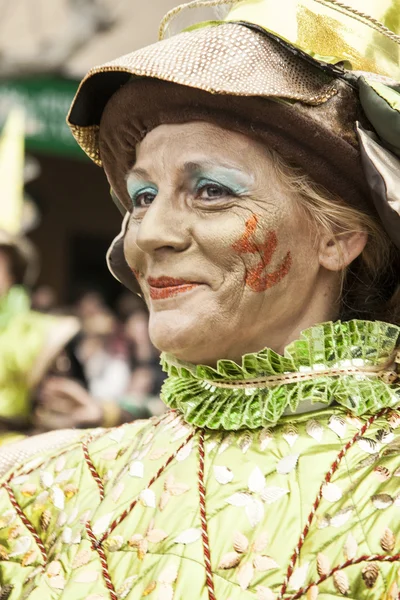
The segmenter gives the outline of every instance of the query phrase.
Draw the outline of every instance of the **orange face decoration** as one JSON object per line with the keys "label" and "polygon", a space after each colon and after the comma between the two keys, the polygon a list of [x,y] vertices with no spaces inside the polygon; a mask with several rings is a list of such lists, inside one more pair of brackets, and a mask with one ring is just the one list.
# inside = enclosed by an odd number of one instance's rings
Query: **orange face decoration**
{"label": "orange face decoration", "polygon": [[268,231],[264,240],[261,244],[254,240],[258,223],[258,217],[254,214],[246,223],[245,231],[241,238],[232,247],[240,254],[258,254],[260,258],[256,265],[247,270],[245,282],[250,289],[255,292],[263,292],[279,283],[288,273],[292,263],[292,258],[289,250],[284,259],[278,268],[269,273],[267,269],[277,249],[278,243],[277,236],[275,231]]}

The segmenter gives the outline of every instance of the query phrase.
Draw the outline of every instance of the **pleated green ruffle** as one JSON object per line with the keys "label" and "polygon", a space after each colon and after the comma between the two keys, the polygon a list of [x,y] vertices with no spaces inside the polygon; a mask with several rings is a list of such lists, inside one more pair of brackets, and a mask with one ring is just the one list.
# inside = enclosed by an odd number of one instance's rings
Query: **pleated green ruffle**
{"label": "pleated green ruffle", "polygon": [[[303,331],[299,340],[292,342],[281,355],[267,348],[259,352],[245,355],[241,365],[229,360],[220,360],[215,368],[182,362],[167,354],[162,354],[161,363],[168,376],[162,389],[162,399],[171,408],[178,410],[188,423],[204,428],[230,430],[253,429],[275,425],[285,412],[297,413],[302,403],[314,404],[319,403],[329,405],[335,402],[358,416],[368,413],[373,414],[386,407],[396,406],[400,401],[400,385],[389,384],[374,376],[363,374],[318,375],[322,370],[355,367],[362,368],[384,366],[394,353],[399,342],[400,328],[386,323],[354,320],[347,322],[327,322]],[[258,388],[240,387],[239,383],[247,380],[291,373],[314,373],[313,379],[293,383],[279,382],[272,387]],[[215,387],[217,382],[238,383],[238,387],[228,388]]]}

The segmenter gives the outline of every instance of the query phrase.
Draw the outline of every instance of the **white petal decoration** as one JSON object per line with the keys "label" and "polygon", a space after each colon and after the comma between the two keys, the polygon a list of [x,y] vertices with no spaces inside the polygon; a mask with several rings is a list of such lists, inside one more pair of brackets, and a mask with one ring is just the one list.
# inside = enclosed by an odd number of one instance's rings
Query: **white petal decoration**
{"label": "white petal decoration", "polygon": [[118,427],[120,428],[115,428],[109,435],[109,439],[117,443],[120,443],[122,440],[125,434],[125,431],[123,427]]}
{"label": "white petal decoration", "polygon": [[263,451],[267,448],[272,439],[271,429],[265,429],[263,430],[262,430],[259,437],[260,441],[260,449]]}
{"label": "white petal decoration", "polygon": [[106,450],[106,451],[102,453],[101,458],[106,461],[112,461],[116,459],[118,455],[119,449],[114,447],[114,448]]}
{"label": "white petal decoration", "polygon": [[365,452],[372,455],[376,453],[379,449],[379,445],[375,440],[368,438],[359,438],[357,442],[360,448]]}
{"label": "white petal decoration", "polygon": [[215,479],[222,485],[226,485],[232,481],[234,476],[232,471],[228,468],[224,466],[215,466],[213,467]]}
{"label": "white petal decoration", "polygon": [[42,462],[43,460],[41,455],[39,455],[39,457],[33,459],[29,462],[24,465],[25,471],[30,471],[34,469],[39,466]]}
{"label": "white petal decoration", "polygon": [[66,463],[66,456],[64,455],[62,456],[61,456],[57,459],[55,467],[55,471],[58,473],[62,471],[65,467]]}
{"label": "white petal decoration", "polygon": [[317,554],[317,568],[318,574],[320,577],[324,576],[328,576],[331,570],[331,563],[327,556],[321,552]]}
{"label": "white petal decoration", "polygon": [[73,535],[72,541],[72,544],[76,544],[77,545],[81,543],[82,537],[80,532],[77,532],[74,537]]}
{"label": "white petal decoration", "polygon": [[157,596],[157,600],[173,600],[174,595],[174,591],[172,586],[169,584],[165,583],[161,583],[161,585],[157,586],[158,593]]}
{"label": "white petal decoration", "polygon": [[324,483],[323,487],[322,488],[322,495],[327,501],[331,502],[335,502],[341,499],[343,495],[342,489],[337,485],[332,483]]}
{"label": "white petal decoration", "polygon": [[388,494],[382,493],[384,494],[379,494],[372,496],[371,500],[376,508],[380,510],[383,510],[389,507],[393,504],[394,500],[389,494]]}
{"label": "white petal decoration", "polygon": [[232,444],[234,440],[234,437],[231,435],[233,434],[228,434],[222,441],[218,450],[218,455],[220,455],[224,453]]}
{"label": "white petal decoration", "polygon": [[260,494],[263,490],[265,486],[265,478],[260,468],[257,465],[253,470],[250,475],[248,481],[248,487],[251,492]]}
{"label": "white petal decoration", "polygon": [[307,600],[318,600],[319,593],[318,586],[316,585],[312,585],[309,589],[307,593]]}
{"label": "white petal decoration", "polygon": [[226,502],[231,505],[238,507],[245,507],[251,500],[251,496],[248,494],[242,492],[238,492],[227,498]]}
{"label": "white petal decoration", "polygon": [[269,541],[269,537],[267,533],[263,531],[256,539],[254,543],[254,552],[259,553],[260,553],[264,552],[268,545]]}
{"label": "white petal decoration", "polygon": [[377,436],[376,435],[378,441],[383,444],[387,444],[391,443],[394,439],[394,433],[389,429],[385,430],[382,430],[378,431]]}
{"label": "white petal decoration", "polygon": [[156,498],[155,494],[152,490],[148,489],[144,489],[140,494],[140,499],[143,504],[147,507],[154,508],[156,507]]}
{"label": "white petal decoration", "polygon": [[267,504],[271,504],[277,501],[290,492],[289,490],[275,486],[268,486],[270,487],[265,487],[261,495],[263,501]]}
{"label": "white petal decoration", "polygon": [[179,427],[172,439],[172,441],[176,441],[180,439],[189,435],[191,431],[191,430],[188,426],[184,425],[180,427]]}
{"label": "white petal decoration", "polygon": [[279,566],[277,562],[272,558],[268,556],[256,556],[254,559],[254,566],[257,571],[262,572],[263,572],[274,569],[279,568]]}
{"label": "white petal decoration", "polygon": [[290,473],[296,468],[299,457],[299,454],[292,454],[294,455],[289,455],[285,457],[278,462],[277,468],[277,472],[280,474],[288,474]]}
{"label": "white petal decoration", "polygon": [[185,493],[190,490],[190,486],[187,485],[183,483],[177,482],[173,480],[168,483],[167,487],[167,491],[173,496],[179,496]]}
{"label": "white petal decoration", "polygon": [[139,461],[134,461],[130,466],[129,472],[130,476],[139,478],[143,478],[144,476],[144,465],[143,463]]}
{"label": "white petal decoration", "polygon": [[162,458],[167,453],[167,449],[165,448],[157,448],[152,451],[153,452],[149,455],[149,459],[152,460],[158,460]]}
{"label": "white petal decoration", "polygon": [[328,426],[339,438],[343,438],[345,436],[347,427],[345,420],[341,417],[339,417],[335,415],[333,415],[330,419],[328,425]]}
{"label": "white petal decoration", "polygon": [[175,582],[178,576],[178,568],[174,565],[170,565],[164,569],[161,573],[158,578],[159,583],[171,584]]}
{"label": "white petal decoration", "polygon": [[241,450],[245,455],[251,446],[253,439],[250,433],[245,433],[238,439],[237,443]]}
{"label": "white petal decoration", "polygon": [[137,574],[127,578],[117,590],[116,589],[118,600],[124,600],[130,593],[133,587],[134,582],[138,579],[138,578]]}
{"label": "white petal decoration", "polygon": [[235,552],[230,552],[224,555],[223,556],[220,561],[218,565],[218,569],[222,569],[227,570],[234,568],[239,564],[242,558],[238,553],[234,551]]}
{"label": "white petal decoration", "polygon": [[19,556],[23,554],[24,554],[30,549],[32,542],[32,538],[29,536],[22,536],[18,538],[13,546],[13,552],[8,555],[11,557]]}
{"label": "white petal decoration", "polygon": [[48,488],[52,486],[54,482],[54,478],[53,474],[49,472],[43,471],[40,476],[41,484],[42,482],[43,487]]}
{"label": "white petal decoration", "polygon": [[90,570],[83,570],[82,572],[77,574],[74,579],[73,581],[77,583],[92,583],[98,580],[100,574],[96,571]]}
{"label": "white petal decoration", "polygon": [[350,588],[350,584],[347,576],[345,572],[343,571],[338,571],[333,575],[333,579],[335,587],[342,595],[346,595],[348,592]]}
{"label": "white petal decoration", "polygon": [[54,506],[60,510],[63,510],[65,505],[65,497],[64,493],[58,486],[54,486],[51,490],[51,496]]}
{"label": "white petal decoration", "polygon": [[298,431],[296,427],[292,425],[289,425],[285,430],[282,436],[291,448],[293,446],[298,438]]}
{"label": "white petal decoration", "polygon": [[70,544],[72,539],[72,530],[70,527],[66,527],[63,529],[62,538],[63,543],[68,544]]}
{"label": "white petal decoration", "polygon": [[350,507],[340,511],[335,515],[330,518],[330,520],[329,524],[334,527],[338,528],[347,523],[349,519],[350,519],[354,509]]}
{"label": "white petal decoration", "polygon": [[174,539],[174,543],[185,544],[185,545],[193,543],[199,540],[201,536],[201,529],[191,528],[189,529],[184,531]]}
{"label": "white petal decoration", "polygon": [[117,503],[121,496],[124,490],[125,486],[125,485],[121,480],[114,488],[111,493],[111,495],[113,502]]}
{"label": "white petal decoration", "polygon": [[346,559],[347,560],[351,560],[355,558],[357,554],[358,549],[358,545],[356,540],[355,539],[352,534],[349,534],[346,540],[344,547],[344,551]]}
{"label": "white petal decoration", "polygon": [[243,591],[247,590],[249,586],[254,575],[254,569],[251,563],[247,562],[247,563],[242,564],[237,573],[237,579],[241,588]]}
{"label": "white petal decoration", "polygon": [[158,543],[162,541],[168,537],[168,534],[164,531],[160,529],[151,529],[147,534],[147,538],[150,543]]}
{"label": "white petal decoration", "polygon": [[62,510],[59,514],[57,521],[57,526],[59,527],[63,527],[67,522],[68,518],[67,514],[63,511]]}
{"label": "white petal decoration", "polygon": [[44,505],[46,504],[49,497],[49,491],[47,490],[45,490],[38,495],[35,500],[35,505]]}
{"label": "white petal decoration", "polygon": [[78,552],[73,561],[72,566],[73,569],[78,568],[85,565],[89,563],[91,559],[91,552],[87,549],[85,549]]}
{"label": "white petal decoration", "polygon": [[318,442],[321,442],[323,437],[324,430],[322,425],[317,421],[313,419],[307,423],[306,430],[307,434]]}
{"label": "white petal decoration", "polygon": [[70,468],[72,469],[66,469],[59,473],[56,478],[55,482],[58,483],[62,483],[70,480],[73,476],[76,470],[75,468]]}
{"label": "white petal decoration", "polygon": [[176,454],[176,459],[178,462],[182,462],[187,459],[190,455],[192,451],[193,447],[193,440],[191,440]]}
{"label": "white petal decoration", "polygon": [[272,591],[271,589],[263,586],[257,586],[256,591],[257,593],[257,597],[256,595],[257,600],[276,600],[276,596]]}
{"label": "white petal decoration", "polygon": [[29,476],[27,475],[22,475],[12,479],[12,480],[13,485],[21,485],[29,480]]}
{"label": "white petal decoration", "polygon": [[290,589],[297,591],[304,586],[309,568],[309,562],[306,562],[305,564],[295,570],[289,580],[289,585]]}
{"label": "white petal decoration", "polygon": [[146,457],[150,450],[152,446],[152,444],[148,444],[147,446],[142,447],[142,448],[137,457],[140,460],[142,460]]}
{"label": "white petal decoration", "polygon": [[112,521],[113,515],[113,513],[107,513],[107,514],[95,521],[92,528],[93,533],[97,536],[97,535],[101,535],[105,533],[109,527]]}
{"label": "white petal decoration", "polygon": [[52,577],[60,574],[62,570],[62,565],[59,560],[55,560],[49,563],[47,570],[47,575],[48,577]]}
{"label": "white petal decoration", "polygon": [[209,453],[213,451],[216,447],[217,445],[217,441],[214,439],[207,443],[207,450]]}
{"label": "white petal decoration", "polygon": [[262,520],[264,516],[264,507],[262,502],[257,498],[251,498],[251,499],[246,506],[245,511],[249,521],[251,527],[255,528]]}
{"label": "white petal decoration", "polygon": [[63,590],[65,586],[66,581],[63,575],[57,575],[53,577],[50,577],[48,582],[50,587],[57,589]]}
{"label": "white petal decoration", "polygon": [[81,524],[85,524],[90,520],[92,515],[92,511],[90,510],[88,510],[81,514],[79,521]]}
{"label": "white petal decoration", "polygon": [[74,523],[78,516],[79,512],[77,507],[75,507],[70,514],[67,521],[68,525],[70,525]]}
{"label": "white petal decoration", "polygon": [[10,509],[6,511],[0,516],[0,529],[10,526],[15,520],[17,515],[14,509]]}
{"label": "white petal decoration", "polygon": [[246,553],[249,547],[249,541],[247,537],[245,535],[238,531],[234,532],[233,543],[234,550],[240,554]]}

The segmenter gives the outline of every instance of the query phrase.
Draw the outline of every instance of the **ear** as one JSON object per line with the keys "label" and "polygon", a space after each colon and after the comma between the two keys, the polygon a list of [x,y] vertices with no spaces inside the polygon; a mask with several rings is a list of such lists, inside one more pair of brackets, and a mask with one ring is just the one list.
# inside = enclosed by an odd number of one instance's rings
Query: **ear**
{"label": "ear", "polygon": [[331,271],[340,271],[344,269],[361,254],[368,240],[368,235],[364,232],[353,232],[333,236],[327,233],[321,237],[319,247],[319,261],[321,266]]}

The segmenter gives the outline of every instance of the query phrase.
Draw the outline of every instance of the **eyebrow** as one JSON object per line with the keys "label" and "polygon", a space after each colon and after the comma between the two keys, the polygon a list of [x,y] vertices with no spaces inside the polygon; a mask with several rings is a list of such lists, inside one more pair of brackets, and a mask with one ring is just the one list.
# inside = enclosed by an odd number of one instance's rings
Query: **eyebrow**
{"label": "eyebrow", "polygon": [[138,178],[146,179],[150,179],[150,175],[149,174],[145,169],[141,168],[135,168],[135,167],[129,171],[126,176],[126,180],[132,175]]}
{"label": "eyebrow", "polygon": [[[216,164],[213,160],[206,160],[205,161],[199,162],[189,161],[185,162],[179,170],[184,173],[192,174],[205,168],[223,168],[227,170],[234,171],[239,174],[243,175],[243,171],[231,165],[220,163]],[[142,179],[150,180],[151,179],[150,175],[146,169],[138,167],[135,167],[129,171],[126,177],[126,179],[132,176]]]}

